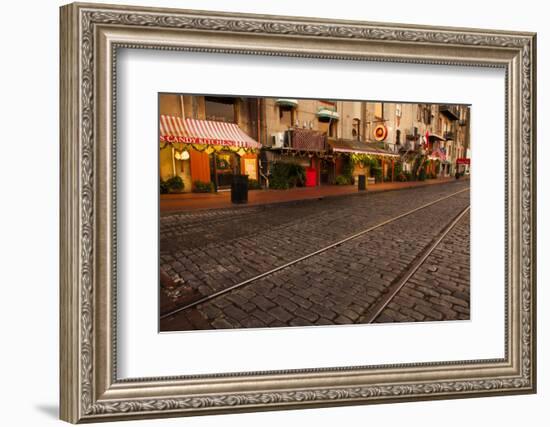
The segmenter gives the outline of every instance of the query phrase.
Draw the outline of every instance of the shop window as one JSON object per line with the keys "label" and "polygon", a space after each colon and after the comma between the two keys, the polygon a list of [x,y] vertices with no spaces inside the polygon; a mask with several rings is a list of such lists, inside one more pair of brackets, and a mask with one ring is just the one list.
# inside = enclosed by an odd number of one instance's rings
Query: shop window
{"label": "shop window", "polygon": [[234,98],[216,97],[205,97],[205,114],[207,120],[227,122],[233,123],[237,123],[236,110],[236,101]]}

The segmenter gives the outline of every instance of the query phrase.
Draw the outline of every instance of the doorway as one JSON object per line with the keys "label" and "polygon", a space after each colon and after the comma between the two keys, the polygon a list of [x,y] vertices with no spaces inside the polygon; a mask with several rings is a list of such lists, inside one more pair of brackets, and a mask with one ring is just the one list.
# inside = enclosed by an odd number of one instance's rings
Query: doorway
{"label": "doorway", "polygon": [[327,159],[323,158],[320,162],[320,178],[321,184],[333,184],[335,181],[335,162],[331,159]]}
{"label": "doorway", "polygon": [[214,184],[216,191],[226,191],[230,189],[234,174],[240,174],[240,158],[236,153],[229,151],[220,151],[220,152],[210,154],[210,164],[211,180]]}

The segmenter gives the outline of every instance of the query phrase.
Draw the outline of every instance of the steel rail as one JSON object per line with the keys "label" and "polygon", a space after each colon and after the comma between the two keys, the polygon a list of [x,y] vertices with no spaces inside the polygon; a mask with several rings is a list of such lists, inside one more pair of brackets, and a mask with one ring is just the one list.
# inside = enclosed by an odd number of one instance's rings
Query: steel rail
{"label": "steel rail", "polygon": [[421,257],[414,262],[412,264],[401,277],[398,281],[391,285],[390,290],[385,297],[379,300],[372,309],[367,314],[360,323],[373,323],[380,315],[393,299],[424,263],[427,259],[468,211],[470,209],[470,205],[468,205],[447,226],[440,234],[436,240],[424,251]]}
{"label": "steel rail", "polygon": [[241,282],[226,288],[187,304],[160,315],[161,320],[172,316],[180,312],[206,302],[265,277],[324,252],[377,229],[390,223],[412,214],[416,212],[448,199],[464,192],[469,191],[469,187],[445,196],[418,207],[379,223],[315,251],[279,266]]}

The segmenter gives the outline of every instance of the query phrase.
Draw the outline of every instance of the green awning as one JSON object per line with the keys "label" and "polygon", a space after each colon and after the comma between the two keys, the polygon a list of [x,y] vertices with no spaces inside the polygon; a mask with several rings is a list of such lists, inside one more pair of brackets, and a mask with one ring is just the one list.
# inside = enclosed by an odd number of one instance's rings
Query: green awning
{"label": "green awning", "polygon": [[324,121],[323,120],[327,121],[334,120],[338,120],[340,117],[338,112],[328,108],[322,107],[317,112],[317,116],[320,121]]}
{"label": "green awning", "polygon": [[294,99],[286,99],[280,98],[282,99],[277,99],[276,102],[277,105],[286,107],[295,108],[298,106],[298,100]]}

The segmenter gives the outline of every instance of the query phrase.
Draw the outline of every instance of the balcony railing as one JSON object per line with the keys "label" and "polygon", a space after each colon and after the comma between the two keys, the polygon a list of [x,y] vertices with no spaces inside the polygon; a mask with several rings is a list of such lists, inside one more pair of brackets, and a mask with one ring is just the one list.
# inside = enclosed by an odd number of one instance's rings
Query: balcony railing
{"label": "balcony railing", "polygon": [[401,152],[406,152],[419,151],[419,152],[423,150],[423,144],[419,141],[410,140],[406,140],[406,141],[398,146],[398,151]]}
{"label": "balcony railing", "polygon": [[326,151],[327,149],[326,137],[324,133],[317,131],[308,129],[296,128],[288,131],[289,139],[289,148],[300,151],[315,151],[319,152]]}
{"label": "balcony railing", "polygon": [[460,113],[458,107],[449,105],[440,105],[439,111],[450,119],[453,120],[459,120],[460,118]]}
{"label": "balcony railing", "polygon": [[445,131],[443,137],[444,135],[445,140],[454,140],[454,133],[451,131]]}

